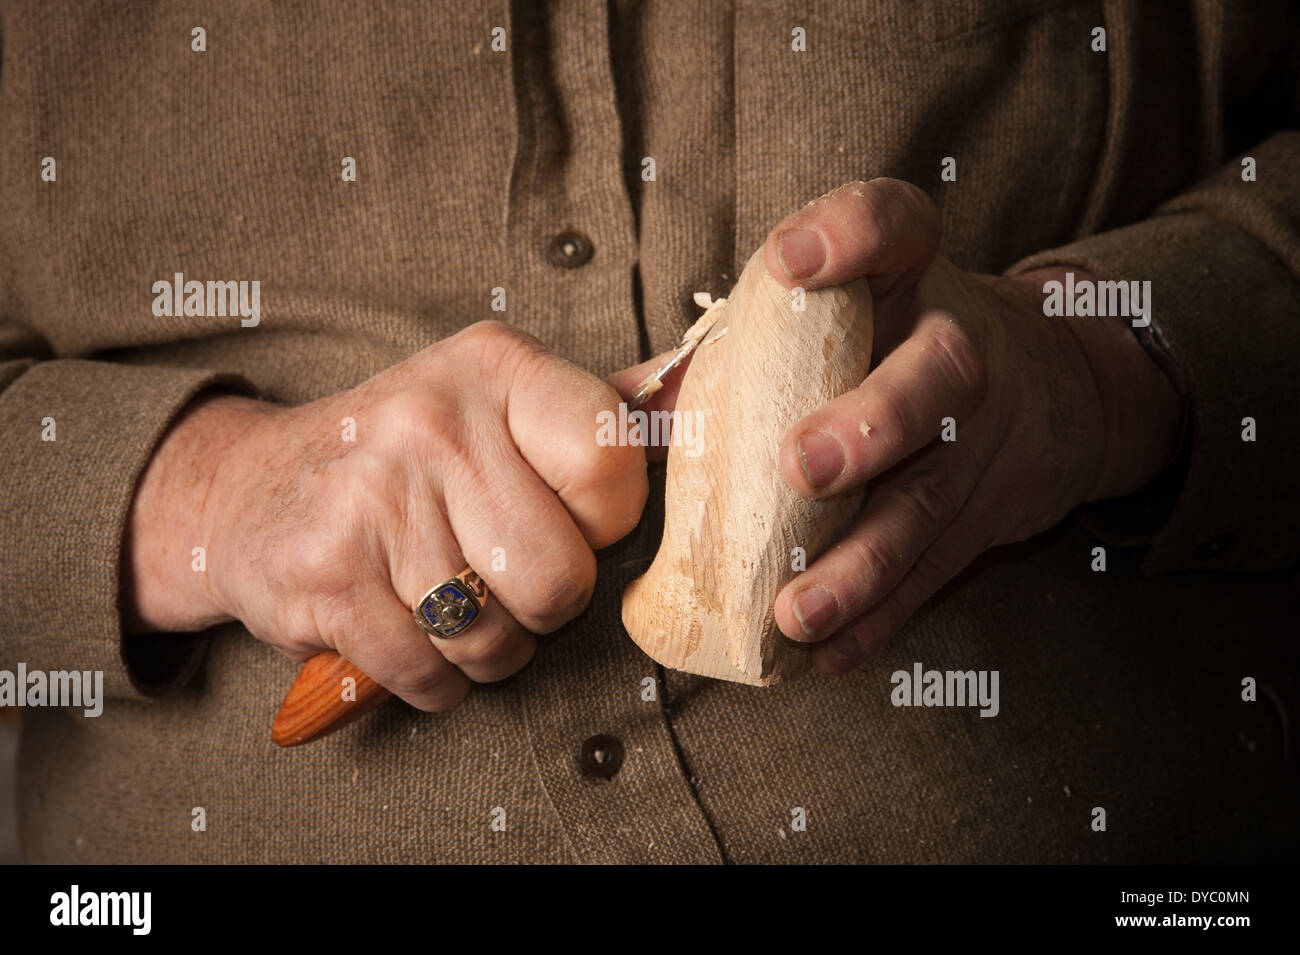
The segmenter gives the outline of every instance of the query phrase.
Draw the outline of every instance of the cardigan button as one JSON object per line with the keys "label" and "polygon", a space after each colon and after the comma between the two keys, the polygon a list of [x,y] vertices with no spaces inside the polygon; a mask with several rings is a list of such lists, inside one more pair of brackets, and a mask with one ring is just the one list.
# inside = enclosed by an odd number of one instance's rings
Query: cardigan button
{"label": "cardigan button", "polygon": [[548,260],[557,267],[571,269],[579,268],[590,260],[594,252],[594,246],[588,237],[578,231],[566,231],[555,236],[548,246]]}
{"label": "cardigan button", "polygon": [[624,759],[625,751],[621,740],[614,736],[599,734],[590,737],[582,743],[579,755],[579,763],[584,774],[590,777],[602,779],[610,779],[619,771]]}

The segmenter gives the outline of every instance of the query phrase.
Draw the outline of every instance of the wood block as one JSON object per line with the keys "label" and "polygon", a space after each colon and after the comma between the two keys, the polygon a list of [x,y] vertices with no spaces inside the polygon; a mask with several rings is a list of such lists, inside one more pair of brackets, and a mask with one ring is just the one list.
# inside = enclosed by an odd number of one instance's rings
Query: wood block
{"label": "wood block", "polygon": [[675,409],[684,413],[701,412],[699,452],[692,457],[685,445],[672,444],[668,453],[664,538],[650,569],[624,591],[622,622],[635,642],[656,661],[670,668],[742,683],[767,686],[806,667],[807,648],[785,638],[774,624],[773,607],[778,590],[798,572],[792,568],[795,547],[803,548],[809,562],[847,528],[861,506],[862,493],[819,501],[800,498],[783,480],[778,466],[779,444],[791,425],[830,400],[860,385],[869,370],[873,330],[872,301],[866,281],[805,293],[804,311],[796,311],[794,296],[769,276],[761,249],[751,257],[713,327],[696,350],[683,380]]}

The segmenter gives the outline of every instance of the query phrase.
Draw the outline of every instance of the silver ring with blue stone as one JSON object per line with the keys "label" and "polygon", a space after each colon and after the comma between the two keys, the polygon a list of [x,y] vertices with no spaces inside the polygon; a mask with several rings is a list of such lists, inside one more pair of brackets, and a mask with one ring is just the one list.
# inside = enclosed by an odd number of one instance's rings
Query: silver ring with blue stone
{"label": "silver ring with blue stone", "polygon": [[422,597],[413,610],[413,616],[419,626],[431,636],[448,639],[460,636],[478,621],[486,604],[488,592],[486,585],[472,568],[466,567],[457,575],[432,588]]}

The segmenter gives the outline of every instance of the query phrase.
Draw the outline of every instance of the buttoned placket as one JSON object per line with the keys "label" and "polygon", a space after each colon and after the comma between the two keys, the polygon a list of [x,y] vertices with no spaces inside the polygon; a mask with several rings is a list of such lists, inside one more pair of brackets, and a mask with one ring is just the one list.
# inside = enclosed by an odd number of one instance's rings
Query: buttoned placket
{"label": "buttoned placket", "polygon": [[[637,243],[631,200],[622,173],[621,132],[610,52],[608,12],[604,0],[558,4],[512,3],[509,35],[516,141],[508,188],[503,239],[510,302],[509,320],[534,333],[562,328],[547,344],[602,376],[638,361],[642,333],[633,290]],[[596,595],[585,614],[553,640],[544,641],[531,665],[518,677],[517,690],[522,719],[533,746],[537,770],[577,860],[587,862],[721,862],[717,840],[682,767],[659,695],[663,690],[659,668],[633,644],[621,625],[621,593],[630,573],[640,573],[657,543],[640,530],[599,555]],[[657,691],[647,695],[647,679]]]}

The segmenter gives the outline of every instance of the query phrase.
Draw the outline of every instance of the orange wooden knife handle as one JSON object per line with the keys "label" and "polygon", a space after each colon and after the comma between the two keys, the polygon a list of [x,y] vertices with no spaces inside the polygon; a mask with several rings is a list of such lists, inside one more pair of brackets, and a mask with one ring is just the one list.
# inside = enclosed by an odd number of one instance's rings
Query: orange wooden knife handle
{"label": "orange wooden knife handle", "polygon": [[[334,651],[326,651],[315,656],[304,664],[277,712],[272,729],[273,742],[282,747],[290,747],[313,741],[342,727],[370,711],[391,694]],[[344,698],[343,680],[348,677],[355,679],[355,700]]]}

